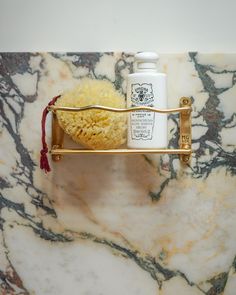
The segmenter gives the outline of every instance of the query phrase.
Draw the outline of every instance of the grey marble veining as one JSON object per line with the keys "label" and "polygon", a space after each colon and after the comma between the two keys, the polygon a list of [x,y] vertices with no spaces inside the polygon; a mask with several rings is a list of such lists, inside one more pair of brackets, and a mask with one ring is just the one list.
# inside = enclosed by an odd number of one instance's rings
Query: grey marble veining
{"label": "grey marble veining", "polygon": [[[177,107],[181,96],[190,96],[193,102],[193,155],[190,165],[184,167],[180,163],[177,155],[90,156],[66,156],[59,164],[52,163],[53,172],[46,175],[39,169],[40,133],[40,122],[42,110],[52,97],[74,86],[80,78],[87,76],[97,79],[107,79],[125,94],[125,77],[133,68],[133,53],[0,53],[0,108],[1,112],[0,193],[0,294],[77,294],[92,295],[123,294],[127,295],[180,294],[234,295],[236,286],[235,266],[236,248],[236,194],[236,54],[205,54],[191,53],[160,56],[160,70],[168,74],[168,107]],[[177,148],[178,144],[178,114],[171,114],[168,119],[169,137],[169,147]],[[50,118],[47,126],[48,142],[50,141]]]}

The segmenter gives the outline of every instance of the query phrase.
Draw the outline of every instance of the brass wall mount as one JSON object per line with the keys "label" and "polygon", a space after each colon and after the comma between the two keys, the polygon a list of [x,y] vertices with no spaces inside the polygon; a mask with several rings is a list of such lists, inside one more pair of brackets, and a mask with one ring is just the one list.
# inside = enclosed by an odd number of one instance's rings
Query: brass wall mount
{"label": "brass wall mount", "polygon": [[[47,110],[52,111],[52,133],[51,148],[50,152],[52,156],[52,161],[58,161],[62,159],[62,155],[71,154],[179,154],[181,162],[187,164],[190,160],[192,151],[191,148],[191,114],[192,110],[191,105],[192,103],[190,98],[186,97],[182,97],[180,100],[180,108],[164,109],[158,109],[150,107],[136,107],[124,109],[120,109],[108,107],[97,105],[91,105],[83,107],[60,107],[53,105],[49,106]],[[59,109],[61,111],[78,112],[87,111],[87,110],[97,109],[106,111],[117,112],[129,112],[143,110],[166,114],[169,113],[180,113],[179,128],[179,148],[175,149],[118,149],[102,150],[80,149],[68,149],[63,147],[64,137],[64,133],[63,129],[59,125],[56,113]]]}

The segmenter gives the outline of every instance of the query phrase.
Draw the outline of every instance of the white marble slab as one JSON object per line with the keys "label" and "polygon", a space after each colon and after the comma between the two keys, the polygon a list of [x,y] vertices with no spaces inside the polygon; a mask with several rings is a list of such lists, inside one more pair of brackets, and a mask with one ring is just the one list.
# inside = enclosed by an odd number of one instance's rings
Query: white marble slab
{"label": "white marble slab", "polygon": [[[98,79],[108,79],[119,89],[125,93],[125,77],[132,70],[133,53],[0,53],[0,100],[1,118],[0,185],[0,294],[16,294],[57,295],[61,294],[98,295],[156,295],[235,294],[236,216],[236,71],[236,54],[203,54],[191,53],[160,56],[160,70],[168,74],[168,107],[177,107],[181,96],[191,96],[193,103],[193,157],[190,165],[186,167],[180,165],[178,156],[104,155],[65,156],[61,163],[52,163],[52,172],[46,175],[38,167],[41,135],[40,124],[42,110],[52,97],[74,86],[81,77],[87,76]],[[178,147],[178,115],[170,115],[168,120],[169,130],[169,147]],[[46,129],[50,143],[50,119]]]}

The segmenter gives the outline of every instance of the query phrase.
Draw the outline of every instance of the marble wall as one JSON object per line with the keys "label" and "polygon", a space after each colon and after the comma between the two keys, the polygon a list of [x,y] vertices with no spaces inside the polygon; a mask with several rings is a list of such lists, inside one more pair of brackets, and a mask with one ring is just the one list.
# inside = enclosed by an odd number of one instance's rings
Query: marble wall
{"label": "marble wall", "polygon": [[[116,88],[125,93],[125,77],[132,70],[133,53],[0,53],[0,96],[1,124],[0,143],[0,295],[16,294],[57,295],[63,294],[96,295],[165,295],[236,294],[236,142],[236,54],[187,54],[160,55],[160,69],[168,74],[169,107],[178,107],[180,96],[190,96],[193,102],[193,155],[190,166],[181,166],[177,156],[103,155],[65,156],[61,163],[52,163],[52,172],[46,175],[38,167],[41,135],[40,124],[42,110],[52,97],[75,85],[81,77],[88,76],[98,79],[107,79],[113,82]],[[170,147],[177,147],[178,137],[178,114],[170,114],[168,122]],[[50,119],[47,127],[48,141],[50,136]]]}

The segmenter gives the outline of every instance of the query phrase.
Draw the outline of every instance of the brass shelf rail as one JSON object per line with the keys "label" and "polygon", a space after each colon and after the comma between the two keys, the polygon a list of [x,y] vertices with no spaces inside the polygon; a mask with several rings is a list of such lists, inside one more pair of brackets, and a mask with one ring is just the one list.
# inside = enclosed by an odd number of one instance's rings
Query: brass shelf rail
{"label": "brass shelf rail", "polygon": [[171,113],[180,112],[190,111],[191,108],[187,106],[188,107],[184,107],[169,109],[158,109],[151,107],[144,106],[142,107],[122,108],[115,108],[97,105],[90,105],[82,107],[58,107],[54,105],[48,107],[49,110],[54,112],[57,111],[79,112],[85,111],[97,109],[95,110],[103,110],[113,112],[130,112],[143,110],[147,111],[151,111],[159,113],[163,113],[163,114],[167,113]]}
{"label": "brass shelf rail", "polygon": [[[191,114],[192,110],[191,105],[191,99],[187,97],[182,97],[180,100],[180,108],[164,109],[158,109],[150,107],[137,107],[122,109],[115,108],[97,105],[91,105],[83,107],[60,107],[53,105],[48,107],[48,110],[52,111],[53,115],[52,124],[52,139],[51,150],[52,160],[57,161],[61,159],[62,155],[73,154],[155,154],[179,154],[182,162],[187,164],[190,160],[191,154],[192,153],[191,146]],[[63,129],[59,125],[56,113],[58,111],[79,112],[91,110],[95,110],[93,109],[114,112],[130,112],[143,110],[155,112],[164,114],[169,113],[180,113],[180,117],[179,130],[180,134],[179,141],[179,149],[120,149],[100,150],[78,149],[71,149],[63,148],[64,137],[64,133]]]}

